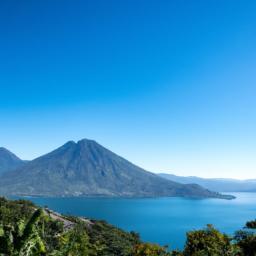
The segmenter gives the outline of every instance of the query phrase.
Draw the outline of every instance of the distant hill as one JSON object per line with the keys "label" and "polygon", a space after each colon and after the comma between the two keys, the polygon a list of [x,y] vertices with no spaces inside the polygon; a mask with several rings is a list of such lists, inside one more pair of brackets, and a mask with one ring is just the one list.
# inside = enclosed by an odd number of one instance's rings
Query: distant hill
{"label": "distant hill", "polygon": [[14,154],[5,148],[1,147],[0,148],[0,175],[6,172],[17,169],[17,168],[22,166],[25,162],[19,158]]}
{"label": "distant hill", "polygon": [[152,173],[146,171],[103,147],[94,141],[85,139],[76,143],[72,141],[68,142],[59,148],[45,155],[27,163],[22,167],[12,172],[9,172],[3,175],[0,180],[0,194],[19,195],[56,196],[125,196],[129,197],[166,196],[201,197],[213,197],[230,199],[230,197],[221,195],[203,188],[196,184],[186,185],[167,180]]}
{"label": "distant hill", "polygon": [[215,178],[209,179],[192,176],[185,177],[181,176],[171,175],[173,174],[160,173],[159,176],[167,179],[173,181],[178,182],[184,184],[188,184],[195,183],[206,188],[210,190],[221,192],[256,192],[256,179],[246,180],[227,179]]}

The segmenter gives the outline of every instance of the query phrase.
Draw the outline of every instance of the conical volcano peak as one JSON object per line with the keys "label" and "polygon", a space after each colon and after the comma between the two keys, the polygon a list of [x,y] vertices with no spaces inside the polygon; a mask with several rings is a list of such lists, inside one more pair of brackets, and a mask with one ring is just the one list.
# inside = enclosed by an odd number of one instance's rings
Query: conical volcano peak
{"label": "conical volcano peak", "polygon": [[81,151],[95,151],[95,150],[97,151],[108,150],[106,149],[94,140],[84,139],[77,141],[77,149]]}
{"label": "conical volcano peak", "polygon": [[68,146],[71,146],[76,144],[76,142],[72,140],[68,141],[63,145],[66,146],[64,145]]}
{"label": "conical volcano peak", "polygon": [[95,140],[87,139],[85,138],[80,140],[76,143],[81,145],[84,144],[98,144],[99,145]]}
{"label": "conical volcano peak", "polygon": [[[58,151],[57,152],[64,150],[68,150],[68,149],[76,147],[76,142],[71,140],[67,142],[60,147],[53,151],[53,152],[56,151],[54,152]],[[46,154],[49,155],[49,154],[50,153]]]}
{"label": "conical volcano peak", "polygon": [[82,146],[91,145],[96,145],[100,146],[101,145],[94,140],[83,138],[85,139],[78,140],[77,142],[73,140],[70,140],[65,143],[65,145],[64,143],[62,147],[75,146],[80,146],[78,145]]}

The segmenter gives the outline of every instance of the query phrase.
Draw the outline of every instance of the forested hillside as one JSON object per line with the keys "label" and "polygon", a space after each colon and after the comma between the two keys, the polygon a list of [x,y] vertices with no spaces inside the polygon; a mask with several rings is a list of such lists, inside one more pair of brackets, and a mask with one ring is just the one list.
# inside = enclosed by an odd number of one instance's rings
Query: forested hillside
{"label": "forested hillside", "polygon": [[202,256],[206,255],[221,256],[256,256],[256,236],[254,231],[256,227],[256,221],[247,222],[245,228],[239,231],[232,237],[222,234],[209,224],[205,229],[189,232],[187,235],[187,240],[183,251],[172,251],[168,248],[148,243],[143,243],[136,232],[125,232],[108,224],[103,221],[96,221],[83,218],[61,215],[46,208],[41,208],[28,201],[23,200],[11,201],[4,198],[0,198],[0,256],[32,256],[36,255],[63,256],[147,256]]}

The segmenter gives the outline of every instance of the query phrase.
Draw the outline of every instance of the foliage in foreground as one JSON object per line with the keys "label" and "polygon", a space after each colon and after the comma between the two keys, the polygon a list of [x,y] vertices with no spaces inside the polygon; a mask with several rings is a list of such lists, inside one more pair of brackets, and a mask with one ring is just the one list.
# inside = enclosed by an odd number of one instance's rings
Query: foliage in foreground
{"label": "foliage in foreground", "polygon": [[171,251],[166,248],[155,244],[147,243],[143,243],[140,239],[138,234],[134,232],[129,233],[110,225],[103,221],[85,221],[80,218],[68,216],[63,217],[71,223],[72,227],[66,228],[62,220],[54,219],[44,210],[36,206],[31,202],[23,200],[11,201],[4,198],[0,198],[0,256],[256,256],[256,221],[247,222],[245,228],[235,233],[234,237],[230,237],[216,230],[213,226],[209,225],[204,229],[190,232],[187,233],[187,240],[183,251]]}

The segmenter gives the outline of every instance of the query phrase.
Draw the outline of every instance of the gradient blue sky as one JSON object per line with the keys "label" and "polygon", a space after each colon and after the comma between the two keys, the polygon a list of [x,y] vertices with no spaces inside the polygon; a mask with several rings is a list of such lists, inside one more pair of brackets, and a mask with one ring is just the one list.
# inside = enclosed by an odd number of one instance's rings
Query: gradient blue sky
{"label": "gradient blue sky", "polygon": [[82,138],[90,138],[148,170],[156,172],[164,171],[181,175],[196,175],[208,177],[256,178],[256,1],[236,0],[172,0],[107,0],[82,1],[71,0],[1,0],[0,5],[0,145],[6,147],[24,159],[32,159],[57,147],[69,140],[78,140]]}

